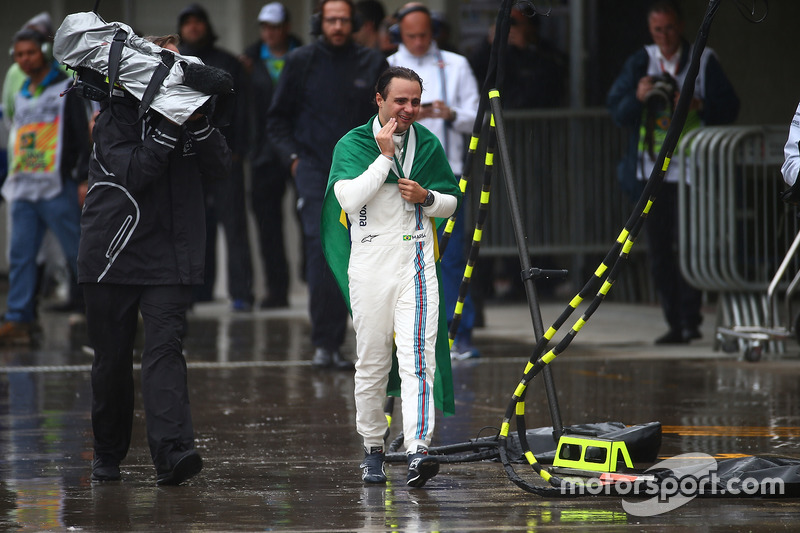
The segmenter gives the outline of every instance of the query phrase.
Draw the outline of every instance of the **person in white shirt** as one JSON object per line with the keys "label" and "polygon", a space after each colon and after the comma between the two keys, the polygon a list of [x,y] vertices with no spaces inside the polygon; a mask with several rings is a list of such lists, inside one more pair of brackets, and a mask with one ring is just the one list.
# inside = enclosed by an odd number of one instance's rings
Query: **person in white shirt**
{"label": "person in white shirt", "polygon": [[[400,41],[398,51],[387,59],[390,65],[411,68],[424,80],[426,98],[422,103],[418,121],[436,135],[442,144],[454,174],[458,177],[462,174],[465,151],[465,136],[471,133],[479,102],[478,85],[467,59],[461,55],[440,49],[435,41],[436,23],[427,7],[420,3],[410,3],[403,6],[395,15],[397,23],[390,31],[396,41]],[[448,319],[452,317],[458,297],[458,289],[464,273],[464,213],[458,213],[449,244],[442,258],[442,281]],[[460,358],[477,357],[479,353],[472,344],[471,336],[475,315],[472,299],[468,295],[464,303],[460,325],[453,347],[452,356]],[[438,230],[440,238],[444,229],[444,223]]]}
{"label": "person in white shirt", "polygon": [[795,186],[798,182],[797,178],[800,173],[800,103],[796,110],[789,129],[789,134],[784,148],[785,160],[782,166],[781,170],[785,183],[790,186],[792,194],[784,195],[783,199],[792,203],[797,203],[797,189],[800,188]]}

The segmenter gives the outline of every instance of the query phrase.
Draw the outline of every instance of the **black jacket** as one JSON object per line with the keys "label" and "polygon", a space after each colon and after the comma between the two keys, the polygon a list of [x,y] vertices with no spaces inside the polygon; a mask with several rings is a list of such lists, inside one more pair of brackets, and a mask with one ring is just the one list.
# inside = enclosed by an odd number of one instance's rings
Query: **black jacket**
{"label": "black jacket", "polygon": [[230,151],[223,136],[203,118],[180,127],[152,112],[137,122],[137,103],[115,98],[112,107],[104,103],[93,130],[94,148],[89,167],[89,189],[82,214],[78,264],[79,283],[111,283],[137,285],[176,285],[199,284],[203,282],[205,247],[205,213],[202,175],[211,178],[226,177],[230,169]]}
{"label": "black jacket", "polygon": [[[261,57],[262,40],[258,40],[243,52],[253,66],[248,78],[249,84],[247,92],[249,97],[249,118],[251,126],[251,159],[253,164],[258,166],[277,163],[278,159],[277,153],[269,141],[267,135],[268,112],[275,88],[272,78]],[[299,40],[290,34],[289,40],[293,47],[299,46]]]}
{"label": "black jacket", "polygon": [[220,128],[233,154],[243,156],[249,149],[249,136],[247,100],[247,83],[245,73],[237,57],[232,54],[209,43],[208,45],[200,47],[193,47],[183,44],[179,47],[181,54],[198,57],[207,65],[222,69],[233,77],[235,98],[230,123],[225,125]]}
{"label": "black jacket", "polygon": [[312,192],[321,199],[324,194],[335,144],[348,131],[365,123],[377,110],[375,103],[375,85],[379,74],[389,66],[381,52],[350,43],[342,47],[330,47],[322,37],[313,43],[296,49],[288,55],[269,110],[268,137],[278,152],[282,163],[289,166],[295,153],[300,159],[302,166],[312,178],[306,179],[298,174],[297,186],[301,196]]}
{"label": "black jacket", "polygon": [[[504,77],[500,98],[504,109],[520,109],[557,107],[564,104],[566,68],[564,59],[556,50],[545,44],[537,46],[532,44],[524,49],[509,45],[506,50]],[[493,45],[486,40],[468,60],[481,87],[484,84]]]}

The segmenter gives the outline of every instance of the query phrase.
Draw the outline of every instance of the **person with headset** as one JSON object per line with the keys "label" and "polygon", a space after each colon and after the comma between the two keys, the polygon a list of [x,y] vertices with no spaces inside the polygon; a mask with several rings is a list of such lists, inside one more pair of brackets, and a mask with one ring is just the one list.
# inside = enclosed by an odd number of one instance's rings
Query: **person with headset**
{"label": "person with headset", "polygon": [[47,37],[30,27],[16,33],[13,39],[13,58],[26,77],[15,97],[11,132],[9,173],[0,191],[10,206],[11,228],[9,252],[9,286],[6,311],[0,324],[0,345],[32,343],[31,333],[36,315],[37,265],[36,260],[46,230],[50,229],[60,244],[71,272],[77,277],[77,260],[80,231],[80,209],[78,199],[78,182],[82,180],[81,164],[89,153],[88,108],[80,98],[69,93],[62,98],[71,81],[52,57]]}
{"label": "person with headset", "polygon": [[298,199],[297,205],[304,235],[306,280],[308,285],[312,343],[316,349],[311,363],[318,368],[353,370],[353,363],[342,356],[340,348],[344,340],[348,317],[346,304],[325,261],[320,240],[320,216],[335,144],[349,130],[366,122],[374,112],[373,88],[379,74],[389,66],[380,52],[357,45],[353,40],[353,34],[358,28],[353,0],[322,0],[311,19],[312,33],[318,38],[309,45],[302,46],[288,54],[283,71],[278,81],[268,114],[268,135],[282,163],[288,167],[295,182]]}
{"label": "person with headset", "polygon": [[[423,102],[419,116],[419,122],[434,133],[442,143],[454,174],[459,177],[462,172],[465,153],[465,136],[471,132],[479,102],[478,85],[468,61],[465,57],[439,48],[435,40],[437,23],[427,6],[414,2],[405,5],[395,15],[397,22],[390,30],[394,40],[400,43],[397,52],[388,58],[389,65],[412,68],[424,80],[427,94],[431,96]],[[465,263],[464,250],[464,213],[458,213],[448,246],[442,258],[443,289],[448,319],[452,317],[457,303],[459,286],[463,276]],[[464,303],[460,325],[453,345],[452,356],[459,359],[479,356],[478,350],[473,346],[471,337],[476,313],[469,293]],[[438,230],[440,238],[446,225],[441,224]]]}
{"label": "person with headset", "polygon": [[[37,280],[37,299],[42,296],[49,281],[48,271],[65,272],[69,274],[68,287],[68,299],[64,302],[52,304],[45,308],[49,311],[62,312],[83,312],[84,305],[82,293],[74,277],[60,248],[58,241],[51,231],[47,231],[37,257],[38,271]],[[3,120],[8,127],[14,115],[14,105],[15,99],[27,77],[18,64],[14,61],[7,71],[3,83],[2,93],[3,111]],[[53,37],[55,32],[49,12],[40,12],[25,22],[20,30],[29,29],[37,32],[42,35],[42,52],[49,61],[53,59]],[[79,201],[86,189],[86,179],[78,181]],[[65,72],[68,76],[72,75],[64,65],[58,64],[59,69]],[[80,162],[83,168],[88,161],[88,155]],[[13,61],[13,47],[9,52]],[[0,180],[1,185],[6,177]]]}
{"label": "person with headset", "polygon": [[[26,76],[18,64],[14,61],[7,71],[3,82],[2,97],[2,101],[5,120],[10,121],[14,113],[14,103],[16,96],[25,80]],[[35,31],[43,36],[43,40],[41,48],[46,57],[52,57],[52,44],[54,32],[50,15],[46,12],[42,12],[29,19],[19,30],[30,29]],[[10,52],[13,61],[13,47]],[[63,66],[59,66],[63,70],[67,71]]]}
{"label": "person with headset", "polygon": [[[628,151],[618,167],[619,179],[623,189],[629,188],[636,200],[649,176],[669,127],[674,105],[689,69],[691,46],[683,37],[684,20],[676,3],[671,0],[659,0],[650,6],[647,13],[648,28],[654,43],[641,48],[629,57],[608,93],[607,106],[615,123],[629,129]],[[685,344],[701,337],[700,331],[702,294],[685,280],[681,274],[677,255],[678,233],[678,163],[673,163],[668,170],[644,227],[647,234],[651,272],[669,330],[655,340],[655,344]],[[683,131],[689,131],[704,125],[728,124],[736,119],[739,108],[739,99],[712,49],[704,48],[690,108]]]}

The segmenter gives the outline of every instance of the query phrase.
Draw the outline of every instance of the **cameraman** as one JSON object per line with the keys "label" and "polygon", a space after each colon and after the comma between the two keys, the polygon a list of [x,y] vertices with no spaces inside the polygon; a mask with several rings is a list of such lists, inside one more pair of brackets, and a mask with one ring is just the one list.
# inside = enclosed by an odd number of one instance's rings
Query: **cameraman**
{"label": "cameraman", "polygon": [[[203,178],[227,177],[232,159],[225,139],[199,109],[181,126],[151,110],[139,117],[139,101],[121,88],[103,102],[93,130],[94,147],[89,168],[89,188],[82,213],[78,263],[79,282],[84,286],[88,333],[95,354],[92,369],[92,423],[94,438],[93,482],[120,480],[120,465],[130,446],[134,409],[133,350],[138,318],[141,312],[145,344],[141,356],[141,382],[147,437],[159,485],[177,485],[201,471],[203,461],[195,449],[185,361],[182,346],[186,323],[185,315],[192,302],[192,286],[203,283],[205,239]],[[175,52],[177,37],[150,38],[157,45]]]}
{"label": "cameraman", "polygon": [[[617,168],[622,190],[637,199],[651,173],[655,159],[663,143],[681,87],[687,73],[691,55],[691,45],[682,37],[684,21],[676,4],[668,0],[658,0],[647,10],[648,25],[654,44],[647,45],[630,56],[608,93],[607,106],[615,123],[630,130],[628,152]],[[680,272],[677,251],[678,231],[677,164],[672,164],[645,223],[652,273],[669,329],[667,333],[655,340],[656,344],[684,344],[701,337],[699,326],[702,320],[700,292],[687,284]],[[737,118],[739,101],[713,50],[706,48],[701,57],[699,73],[695,83],[694,96],[683,132],[705,125],[729,124]]]}

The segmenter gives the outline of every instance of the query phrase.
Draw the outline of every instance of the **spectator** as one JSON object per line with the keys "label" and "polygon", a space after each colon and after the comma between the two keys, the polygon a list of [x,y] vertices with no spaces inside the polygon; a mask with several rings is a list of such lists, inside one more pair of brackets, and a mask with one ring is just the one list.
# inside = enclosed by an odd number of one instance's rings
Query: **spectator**
{"label": "spectator", "polygon": [[258,16],[260,39],[245,50],[243,57],[249,77],[250,115],[253,125],[253,142],[251,146],[252,191],[251,204],[257,223],[259,246],[265,273],[267,296],[261,303],[261,309],[288,307],[289,272],[284,240],[283,219],[283,200],[287,185],[291,178],[289,170],[283,163],[267,136],[267,115],[273,94],[286,61],[286,55],[300,45],[299,39],[290,34],[290,19],[288,10],[279,2],[272,2],[262,7]]}
{"label": "spectator", "polygon": [[[82,312],[84,307],[82,293],[78,286],[72,268],[68,265],[57,239],[50,231],[46,231],[37,258],[37,301],[59,279],[66,281],[68,277],[68,300],[50,305],[46,310],[60,312]],[[14,115],[14,101],[26,79],[26,75],[15,61],[9,68],[3,82],[3,120],[8,127]],[[43,48],[48,56],[53,43],[54,31],[49,13],[42,11],[24,23],[21,29],[31,29],[43,36]],[[89,153],[80,158],[76,175],[85,176]],[[86,185],[82,177],[79,181],[79,191]],[[58,65],[67,75],[72,76],[63,65]],[[7,172],[7,165],[4,165],[3,173]],[[5,180],[4,173],[0,185]]]}
{"label": "spectator", "polygon": [[[443,145],[454,174],[461,176],[465,151],[465,135],[471,133],[479,101],[477,83],[466,58],[451,52],[440,50],[434,39],[436,32],[431,14],[427,7],[419,3],[408,3],[396,15],[395,37],[401,41],[398,52],[388,58],[389,65],[409,67],[418,73],[425,83],[427,97],[419,114],[419,122],[434,133]],[[448,320],[453,316],[458,298],[458,290],[463,277],[465,264],[464,243],[464,216],[461,212],[457,217],[449,243],[442,258],[443,288]],[[452,356],[459,358],[477,357],[479,353],[472,343],[472,332],[476,313],[469,293],[464,303],[459,329],[453,345]],[[443,233],[445,224],[440,224],[438,231],[440,238]]]}
{"label": "spectator", "polygon": [[80,230],[80,210],[78,202],[78,182],[84,178],[79,171],[81,160],[88,152],[88,109],[82,100],[71,93],[61,98],[71,81],[58,66],[46,37],[34,29],[23,29],[13,37],[13,58],[26,77],[14,100],[9,173],[0,191],[10,206],[11,231],[9,253],[9,287],[6,312],[0,325],[0,344],[31,344],[31,330],[36,314],[37,268],[36,259],[46,230],[50,228],[60,244],[72,274],[76,276],[76,263]]}
{"label": "spectator", "polygon": [[[79,279],[85,289],[88,333],[95,354],[92,369],[92,424],[94,436],[93,482],[120,480],[120,464],[129,451],[134,411],[133,348],[140,313],[144,329],[144,346],[141,356],[141,379],[147,438],[159,485],[177,485],[200,472],[203,460],[195,449],[185,361],[182,351],[187,311],[192,303],[192,285],[203,283],[205,247],[203,179],[227,178],[231,155],[225,139],[201,112],[195,111],[183,126],[170,121],[151,109],[142,117],[138,116],[139,101],[126,91],[115,92],[110,101],[104,100],[93,131],[94,147],[89,173],[89,187],[81,220]],[[176,52],[177,35],[151,39],[155,44]]]}
{"label": "spectator", "polygon": [[[16,96],[27,77],[15,61],[9,68],[4,79],[2,94],[2,100],[5,120],[9,123],[14,114],[14,103]],[[30,29],[35,31],[42,35],[47,46],[52,46],[54,32],[50,15],[46,12],[41,12],[27,21],[20,29]]]}
{"label": "spectator", "polygon": [[348,317],[347,307],[325,261],[320,240],[320,217],[334,145],[352,127],[365,123],[374,111],[373,89],[375,81],[388,64],[379,52],[353,43],[355,7],[350,0],[322,0],[312,19],[312,33],[318,37],[313,43],[299,48],[289,55],[275,91],[268,115],[268,133],[282,163],[289,167],[297,188],[299,210],[305,240],[306,276],[309,292],[309,308],[312,330],[311,339],[315,349],[312,364],[319,368],[353,369],[353,363],[342,356],[340,348],[344,340]]}
{"label": "spectator", "polygon": [[781,196],[784,200],[795,205],[799,204],[800,184],[797,179],[800,174],[800,103],[795,112],[793,119],[790,124],[788,137],[784,149],[784,154],[785,158],[781,170],[784,181],[789,187]]}
{"label": "spectator", "polygon": [[[692,46],[683,38],[684,21],[676,4],[671,1],[658,0],[649,8],[647,17],[649,30],[654,42],[643,47],[628,58],[622,70],[609,91],[607,105],[615,122],[630,130],[628,152],[618,168],[621,185],[631,191],[634,184],[648,179],[670,123],[674,105],[688,70]],[[652,275],[669,329],[667,333],[655,340],[655,344],[684,344],[701,337],[701,293],[687,283],[681,274],[677,255],[678,241],[678,165],[673,163],[669,168],[645,224]],[[729,124],[735,120],[739,109],[739,101],[713,50],[707,47],[703,52],[690,109],[683,132],[705,125]]]}
{"label": "spectator", "polygon": [[[422,82],[416,73],[404,67],[393,67],[381,74],[376,87],[377,116],[349,133],[336,145],[323,215],[323,238],[327,259],[352,307],[358,354],[355,379],[356,425],[365,445],[362,478],[366,483],[385,483],[383,440],[389,425],[382,409],[392,364],[392,345],[396,345],[396,356],[401,382],[404,438],[408,462],[407,485],[420,488],[439,471],[438,459],[427,454],[435,422],[433,406],[434,387],[448,387],[440,371],[450,363],[446,344],[437,352],[439,335],[446,335],[445,319],[439,320],[439,283],[437,272],[435,226],[431,217],[447,218],[456,210],[461,194],[440,142],[428,129],[413,124],[420,111]],[[349,232],[339,221],[342,210],[347,213]],[[443,352],[445,358],[433,357]]]}
{"label": "spectator", "polygon": [[[505,109],[518,109],[556,107],[564,103],[565,93],[564,74],[565,70],[563,56],[541,40],[539,33],[540,25],[540,16],[529,17],[516,7],[510,11],[510,25],[506,52],[504,76],[501,100]],[[476,52],[470,57],[470,63],[480,84],[482,84],[487,74],[493,38],[493,36],[482,43]]]}
{"label": "spectator", "polygon": [[196,301],[209,301],[213,299],[216,270],[216,239],[218,221],[223,225],[227,247],[227,280],[232,309],[236,311],[250,311],[253,303],[252,280],[252,261],[247,226],[243,158],[247,150],[247,133],[248,127],[246,85],[243,68],[236,57],[214,45],[217,38],[205,8],[193,2],[181,11],[178,18],[178,31],[181,41],[179,47],[181,54],[200,57],[205,64],[222,69],[233,76],[236,95],[235,106],[231,123],[221,130],[231,148],[232,170],[229,180],[218,180],[206,185],[206,270],[204,284],[196,289]]}
{"label": "spectator", "polygon": [[355,5],[357,16],[359,17],[360,27],[358,31],[354,33],[353,37],[356,43],[368,48],[372,48],[380,50],[380,30],[381,24],[385,16],[385,11],[383,5],[377,0],[359,0]]}

